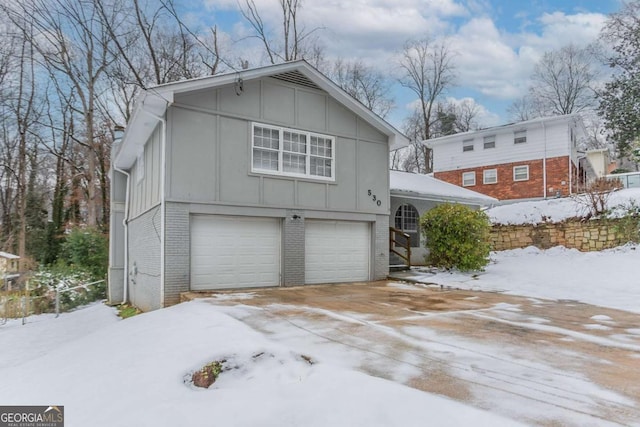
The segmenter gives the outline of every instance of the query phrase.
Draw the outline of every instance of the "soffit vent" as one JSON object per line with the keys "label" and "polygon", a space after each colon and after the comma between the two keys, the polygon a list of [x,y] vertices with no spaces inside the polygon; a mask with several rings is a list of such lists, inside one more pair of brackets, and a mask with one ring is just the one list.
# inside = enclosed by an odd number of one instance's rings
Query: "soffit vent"
{"label": "soffit vent", "polygon": [[321,90],[322,89],[304,75],[298,71],[291,71],[274,75],[270,77],[286,82],[291,83],[309,88],[317,90]]}

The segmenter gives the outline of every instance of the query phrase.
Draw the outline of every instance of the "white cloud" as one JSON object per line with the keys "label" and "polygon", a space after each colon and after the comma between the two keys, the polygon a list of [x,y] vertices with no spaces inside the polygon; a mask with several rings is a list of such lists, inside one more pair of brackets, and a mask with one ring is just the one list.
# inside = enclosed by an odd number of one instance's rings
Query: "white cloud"
{"label": "white cloud", "polygon": [[497,28],[493,20],[487,17],[473,18],[461,26],[453,38],[455,49],[458,53],[458,68],[461,86],[468,86],[489,97],[499,99],[513,99],[525,93],[528,85],[528,80],[535,64],[546,51],[558,49],[570,43],[580,46],[584,46],[596,40],[606,18],[605,15],[593,13],[579,13],[572,15],[557,12],[544,14],[537,19],[539,30],[536,34],[530,30],[512,33]]}
{"label": "white cloud", "polygon": [[528,53],[536,61],[547,51],[555,50],[571,43],[580,46],[585,46],[593,42],[597,39],[601,29],[606,19],[606,15],[595,13],[580,13],[569,15],[559,12],[547,13],[540,16],[537,21],[540,26],[540,33],[527,32],[520,34],[514,35],[514,43],[529,49]]}
{"label": "white cloud", "polygon": [[452,49],[457,52],[456,64],[459,76],[459,85],[472,87],[482,94],[494,98],[514,98],[520,91],[518,84],[523,73],[523,66],[517,53],[509,44],[505,34],[500,32],[491,19],[484,17],[472,19],[461,27],[458,32],[452,39]]}
{"label": "white cloud", "polygon": [[[317,34],[328,58],[359,59],[370,65],[377,66],[390,75],[396,75],[399,69],[397,59],[405,41],[430,35],[434,37],[449,37],[457,66],[459,89],[468,88],[468,94],[477,94],[487,106],[494,100],[503,104],[526,94],[529,78],[535,64],[545,51],[557,49],[569,43],[584,45],[595,41],[606,18],[603,14],[580,11],[575,13],[553,12],[536,15],[533,9],[524,5],[510,17],[510,28],[499,27],[493,16],[504,14],[507,9],[498,7],[486,0],[305,0],[302,5],[299,17],[307,31],[318,28]],[[231,30],[233,40],[245,40],[235,46],[239,56],[251,55],[253,65],[258,65],[261,47],[246,38],[252,31],[238,14],[239,22]],[[278,0],[254,0],[265,23],[276,29],[280,28],[281,12]],[[211,10],[237,10],[237,0],[204,0]],[[466,96],[457,89],[456,96]]]}

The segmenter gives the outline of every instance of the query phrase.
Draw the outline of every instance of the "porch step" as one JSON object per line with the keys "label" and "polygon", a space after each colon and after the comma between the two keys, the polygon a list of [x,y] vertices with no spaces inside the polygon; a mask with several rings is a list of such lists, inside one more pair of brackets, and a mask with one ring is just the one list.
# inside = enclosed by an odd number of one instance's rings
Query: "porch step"
{"label": "porch step", "polygon": [[389,266],[389,272],[393,272],[410,270],[410,267],[405,264],[394,264]]}

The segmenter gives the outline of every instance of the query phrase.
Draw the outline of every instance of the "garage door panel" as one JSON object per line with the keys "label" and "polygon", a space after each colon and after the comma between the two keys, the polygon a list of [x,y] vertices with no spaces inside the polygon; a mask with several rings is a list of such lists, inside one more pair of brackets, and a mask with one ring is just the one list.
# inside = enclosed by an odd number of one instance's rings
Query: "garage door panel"
{"label": "garage door panel", "polygon": [[278,286],[280,281],[280,228],[278,219],[266,218],[232,217],[214,215],[206,216],[193,216],[191,220],[191,289],[198,290],[268,286]]}
{"label": "garage door panel", "polygon": [[307,220],[305,224],[305,283],[330,283],[360,281],[365,281],[369,279],[370,261],[370,227],[368,223],[364,222],[330,221],[321,221]]}

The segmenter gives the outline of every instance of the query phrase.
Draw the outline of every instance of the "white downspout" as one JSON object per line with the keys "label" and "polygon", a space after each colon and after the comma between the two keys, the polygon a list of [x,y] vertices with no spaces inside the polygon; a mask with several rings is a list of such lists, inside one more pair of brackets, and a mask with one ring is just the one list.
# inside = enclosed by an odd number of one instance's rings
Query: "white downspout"
{"label": "white downspout", "polygon": [[[162,117],[156,115],[144,108],[144,102],[140,110],[162,123],[162,130],[160,135],[161,153],[161,163],[160,168],[161,172],[160,183],[160,205],[161,215],[160,238],[161,242],[160,251],[161,264],[160,269],[160,299],[162,306],[164,306],[165,282],[165,209],[166,211],[165,196],[166,160],[166,120]],[[167,101],[167,108],[169,104]]]}
{"label": "white downspout", "polygon": [[544,199],[547,199],[547,170],[546,166],[547,160],[547,139],[546,128],[544,120],[541,122],[543,129],[544,148],[543,165],[543,193]]}
{"label": "white downspout", "polygon": [[573,194],[572,193],[572,163],[573,145],[573,141],[571,141],[570,144],[568,167],[569,181],[569,195]]}
{"label": "white downspout", "polygon": [[[570,123],[569,137],[569,160],[568,164],[569,182],[569,195],[573,194],[573,184],[572,161],[574,149],[575,148],[577,152],[577,144],[574,144],[574,137],[577,142],[577,128],[575,132],[570,127],[577,123],[575,117],[573,117]],[[576,159],[578,163],[578,154],[576,151]],[[579,170],[578,164],[576,165],[577,173]]]}
{"label": "white downspout", "polygon": [[127,181],[125,197],[125,210],[123,222],[124,232],[124,268],[123,295],[123,299],[121,305],[127,303],[128,297],[128,226],[129,210],[130,186],[131,180],[130,173],[114,165],[113,168],[116,171],[121,173],[125,175]]}

